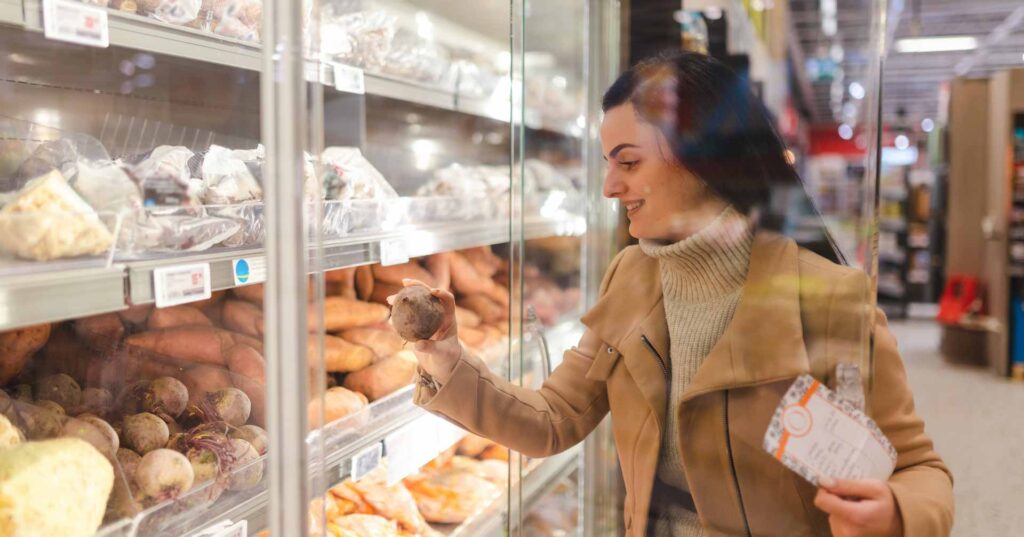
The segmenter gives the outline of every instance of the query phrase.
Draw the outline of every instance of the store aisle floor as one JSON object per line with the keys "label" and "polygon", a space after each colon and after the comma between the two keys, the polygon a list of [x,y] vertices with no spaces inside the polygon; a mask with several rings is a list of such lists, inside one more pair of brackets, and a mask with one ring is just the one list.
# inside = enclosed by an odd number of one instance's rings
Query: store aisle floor
{"label": "store aisle floor", "polygon": [[1024,510],[1020,509],[1021,493],[1024,489],[1024,472],[1021,465],[1021,456],[1024,452],[1024,386],[998,378],[986,369],[952,365],[944,361],[939,352],[940,328],[930,321],[893,322],[892,329],[898,340],[919,413],[926,421],[926,428],[955,476],[956,522],[953,534],[958,537],[979,537],[1024,535]]}

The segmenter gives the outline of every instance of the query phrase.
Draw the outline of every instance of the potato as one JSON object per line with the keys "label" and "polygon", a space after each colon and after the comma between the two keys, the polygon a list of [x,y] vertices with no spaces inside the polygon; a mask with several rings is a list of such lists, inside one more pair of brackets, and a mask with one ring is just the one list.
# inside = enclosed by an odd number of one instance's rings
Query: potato
{"label": "potato", "polygon": [[[389,312],[387,306],[338,297],[325,297],[324,302],[324,327],[329,332],[336,332],[352,328],[370,326],[388,319]],[[310,319],[315,319],[319,312],[315,304],[310,304],[308,313]],[[310,323],[310,331],[316,330],[316,323]]]}
{"label": "potato", "polygon": [[[348,372],[362,369],[370,365],[376,357],[372,350],[366,347],[354,344],[334,336],[325,335],[323,339],[324,343],[324,367],[327,372]],[[317,339],[316,335],[310,335],[308,339],[307,358],[311,367],[315,366],[318,357],[317,350]]]}
{"label": "potato", "polygon": [[415,341],[428,339],[437,332],[444,320],[445,312],[440,299],[432,295],[430,289],[419,285],[412,285],[401,290],[395,298],[391,312],[391,321],[399,335],[408,341]]}
{"label": "potato", "polygon": [[204,399],[207,394],[215,392],[221,389],[233,386],[232,378],[226,369],[208,365],[199,365],[189,369],[181,376],[180,380],[184,383],[188,390],[190,402],[196,402]]}
{"label": "potato", "polygon": [[42,324],[0,333],[0,385],[7,384],[22,372],[32,355],[45,345],[50,336],[51,330],[51,324]]}
{"label": "potato", "polygon": [[38,401],[53,401],[65,409],[77,408],[81,401],[82,393],[81,388],[75,380],[66,374],[57,374],[44,377],[36,382],[35,389],[35,394]]}
{"label": "potato", "polygon": [[403,355],[405,351],[384,359],[364,369],[349,374],[344,381],[344,387],[362,393],[371,401],[375,401],[412,383],[414,379],[417,365],[414,356],[411,361]]}
{"label": "potato", "polygon": [[390,325],[382,329],[376,328],[357,328],[343,331],[339,334],[344,340],[357,345],[361,345],[369,348],[379,357],[386,357],[396,353],[404,349],[406,342],[394,330]]}

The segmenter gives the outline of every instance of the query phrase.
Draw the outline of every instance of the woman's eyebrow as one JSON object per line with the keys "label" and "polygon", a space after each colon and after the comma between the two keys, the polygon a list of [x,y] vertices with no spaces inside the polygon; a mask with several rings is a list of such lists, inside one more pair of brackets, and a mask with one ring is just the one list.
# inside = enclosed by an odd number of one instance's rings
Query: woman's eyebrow
{"label": "woman's eyebrow", "polygon": [[634,144],[627,143],[623,143],[618,145],[609,152],[609,157],[614,159],[621,150],[628,148],[635,148],[640,147]]}

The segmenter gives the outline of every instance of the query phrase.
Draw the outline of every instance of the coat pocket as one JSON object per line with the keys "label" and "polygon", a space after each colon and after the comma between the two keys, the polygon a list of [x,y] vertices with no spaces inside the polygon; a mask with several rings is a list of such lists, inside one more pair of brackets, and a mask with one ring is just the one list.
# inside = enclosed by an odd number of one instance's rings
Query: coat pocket
{"label": "coat pocket", "polygon": [[613,371],[616,364],[621,356],[619,352],[609,345],[603,344],[594,358],[593,363],[585,375],[588,380],[601,381],[606,381]]}

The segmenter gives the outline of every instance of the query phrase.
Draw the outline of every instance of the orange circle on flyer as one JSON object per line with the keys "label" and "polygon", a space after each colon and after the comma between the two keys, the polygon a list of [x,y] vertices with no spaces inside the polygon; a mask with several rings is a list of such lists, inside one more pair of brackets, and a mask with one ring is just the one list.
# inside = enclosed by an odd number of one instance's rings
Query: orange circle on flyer
{"label": "orange circle on flyer", "polygon": [[813,427],[813,417],[810,411],[806,407],[794,404],[785,408],[782,415],[782,423],[784,430],[794,437],[801,437],[807,435]]}

